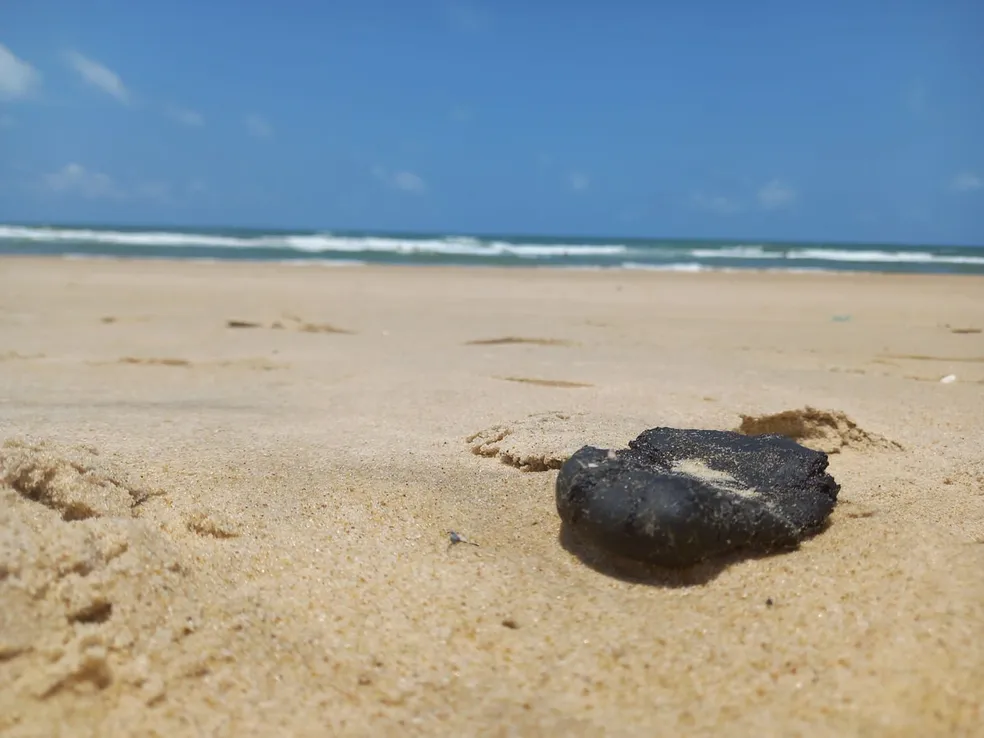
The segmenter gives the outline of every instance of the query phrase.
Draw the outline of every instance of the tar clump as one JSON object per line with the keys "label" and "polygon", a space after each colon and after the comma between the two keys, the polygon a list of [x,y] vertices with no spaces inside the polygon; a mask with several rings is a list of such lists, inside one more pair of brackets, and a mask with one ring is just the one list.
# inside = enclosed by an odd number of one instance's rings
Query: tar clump
{"label": "tar clump", "polygon": [[827,472],[828,456],[779,435],[747,436],[735,432],[657,428],[642,432],[626,449],[616,451],[584,446],[562,465],[555,485],[559,516],[575,535],[607,553],[665,567],[685,567],[708,558],[736,550],[763,552],[793,547],[824,524],[836,504],[839,486]]}

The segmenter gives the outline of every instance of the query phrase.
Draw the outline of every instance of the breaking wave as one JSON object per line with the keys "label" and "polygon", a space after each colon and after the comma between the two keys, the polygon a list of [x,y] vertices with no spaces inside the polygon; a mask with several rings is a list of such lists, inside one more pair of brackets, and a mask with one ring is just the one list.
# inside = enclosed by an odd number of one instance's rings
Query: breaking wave
{"label": "breaking wave", "polygon": [[483,238],[455,235],[401,235],[370,233],[291,232],[203,229],[155,229],[0,225],[0,254],[88,257],[280,261],[294,263],[371,264],[375,263],[416,264],[523,265],[674,271],[738,270],[743,269],[794,271],[879,271],[984,274],[984,249],[970,247],[896,246],[886,247],[858,244],[769,244],[627,239],[567,239],[528,237],[495,237]]}

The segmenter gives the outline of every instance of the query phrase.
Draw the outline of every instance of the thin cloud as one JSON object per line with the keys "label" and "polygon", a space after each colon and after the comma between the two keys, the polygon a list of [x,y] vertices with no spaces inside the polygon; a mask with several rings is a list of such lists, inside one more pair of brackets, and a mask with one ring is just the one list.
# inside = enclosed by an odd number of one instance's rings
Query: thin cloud
{"label": "thin cloud", "polygon": [[171,201],[171,190],[170,185],[164,182],[149,181],[138,185],[135,191],[136,196],[142,198],[163,203]]}
{"label": "thin cloud", "polygon": [[962,172],[954,177],[951,183],[951,190],[958,192],[969,192],[980,189],[984,186],[984,181],[977,175],[971,172]]}
{"label": "thin cloud", "polygon": [[759,202],[762,207],[768,210],[773,210],[785,208],[793,204],[797,198],[797,194],[795,190],[778,179],[774,179],[762,187],[758,192],[757,197]]}
{"label": "thin cloud", "polygon": [[15,99],[28,96],[33,90],[41,84],[41,74],[27,62],[19,58],[4,45],[0,43],[0,99]]}
{"label": "thin cloud", "polygon": [[470,121],[474,116],[473,111],[468,107],[459,105],[453,108],[450,114],[450,118],[454,121],[460,123],[464,123]]}
{"label": "thin cloud", "polygon": [[484,30],[489,26],[491,17],[488,11],[482,6],[470,0],[447,0],[444,4],[444,12],[448,23],[454,30],[464,32],[476,32]]}
{"label": "thin cloud", "polygon": [[198,112],[190,109],[177,107],[172,107],[167,110],[169,116],[177,122],[190,127],[200,127],[204,125],[204,117]]}
{"label": "thin cloud", "polygon": [[406,171],[399,171],[394,174],[392,178],[393,185],[398,189],[408,192],[415,193],[423,193],[426,189],[426,185],[423,179],[418,175],[412,172]]}
{"label": "thin cloud", "polygon": [[41,176],[41,190],[50,194],[94,200],[127,201],[148,201],[158,203],[169,203],[173,201],[171,185],[160,181],[144,181],[133,186],[123,186],[112,177],[104,172],[89,169],[74,161],[55,171]]}
{"label": "thin cloud", "polygon": [[109,175],[96,171],[90,171],[78,163],[70,163],[58,171],[44,175],[42,181],[47,190],[54,193],[80,196],[89,199],[119,199],[123,197],[123,193]]}
{"label": "thin cloud", "polygon": [[401,191],[413,194],[424,194],[427,190],[427,186],[423,178],[412,172],[403,170],[399,171],[391,172],[380,166],[374,166],[371,171],[374,177],[388,186]]}
{"label": "thin cloud", "polygon": [[255,114],[247,115],[245,122],[248,132],[253,136],[257,138],[269,138],[273,136],[273,127],[266,119],[261,116]]}
{"label": "thin cloud", "polygon": [[928,87],[923,80],[918,79],[911,82],[905,92],[905,104],[912,114],[920,114],[926,111],[929,91]]}
{"label": "thin cloud", "polygon": [[709,195],[702,193],[697,193],[691,197],[691,202],[696,208],[720,215],[730,215],[740,213],[744,208],[739,202],[731,198],[719,195]]}
{"label": "thin cloud", "polygon": [[65,56],[68,63],[80,76],[86,83],[117,99],[120,103],[127,104],[131,95],[117,73],[100,63],[74,50],[66,52]]}
{"label": "thin cloud", "polygon": [[574,172],[569,176],[568,183],[570,188],[576,192],[581,192],[587,190],[590,185],[590,179],[586,174],[579,172]]}

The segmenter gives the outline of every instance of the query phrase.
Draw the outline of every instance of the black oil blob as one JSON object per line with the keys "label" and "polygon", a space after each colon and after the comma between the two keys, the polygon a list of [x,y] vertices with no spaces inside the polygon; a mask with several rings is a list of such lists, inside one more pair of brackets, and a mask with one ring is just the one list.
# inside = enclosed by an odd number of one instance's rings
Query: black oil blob
{"label": "black oil blob", "polygon": [[624,450],[615,451],[584,446],[562,465],[556,481],[556,501],[561,520],[577,536],[600,550],[630,560],[672,568],[689,566],[711,557],[737,551],[760,553],[795,547],[802,539],[821,529],[836,504],[839,486],[827,472],[827,454],[811,450],[781,435],[745,436],[736,432],[657,428],[644,432]]}

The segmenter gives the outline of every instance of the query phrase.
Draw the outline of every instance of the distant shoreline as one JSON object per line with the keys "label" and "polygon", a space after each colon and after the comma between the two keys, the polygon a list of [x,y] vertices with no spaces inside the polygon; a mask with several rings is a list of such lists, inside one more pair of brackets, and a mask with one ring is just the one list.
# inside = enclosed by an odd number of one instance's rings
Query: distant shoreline
{"label": "distant shoreline", "polygon": [[160,259],[184,261],[265,262],[335,266],[383,265],[501,267],[545,267],[569,269],[680,272],[723,271],[787,272],[984,274],[984,247],[922,246],[880,246],[861,244],[654,239],[586,239],[551,237],[475,237],[446,234],[323,233],[299,231],[205,230],[144,230],[125,228],[40,227],[0,225],[0,256],[137,259]]}
{"label": "distant shoreline", "polygon": [[607,267],[574,267],[537,265],[381,263],[309,259],[285,260],[190,258],[143,256],[46,256],[0,253],[0,263],[7,262],[34,266],[78,263],[80,267],[102,263],[119,268],[133,267],[135,271],[142,271],[141,266],[152,264],[163,268],[182,267],[208,269],[222,267],[225,273],[274,270],[278,272],[299,273],[307,269],[333,272],[337,269],[352,269],[381,274],[483,274],[490,277],[511,276],[520,278],[537,275],[547,278],[552,275],[561,280],[582,275],[586,279],[601,277],[635,280],[655,279],[732,280],[761,280],[765,281],[794,279],[824,283],[841,277],[853,280],[896,282],[900,280],[939,281],[984,279],[984,273],[941,273],[937,272],[816,269],[788,269],[748,268],[686,270]]}

